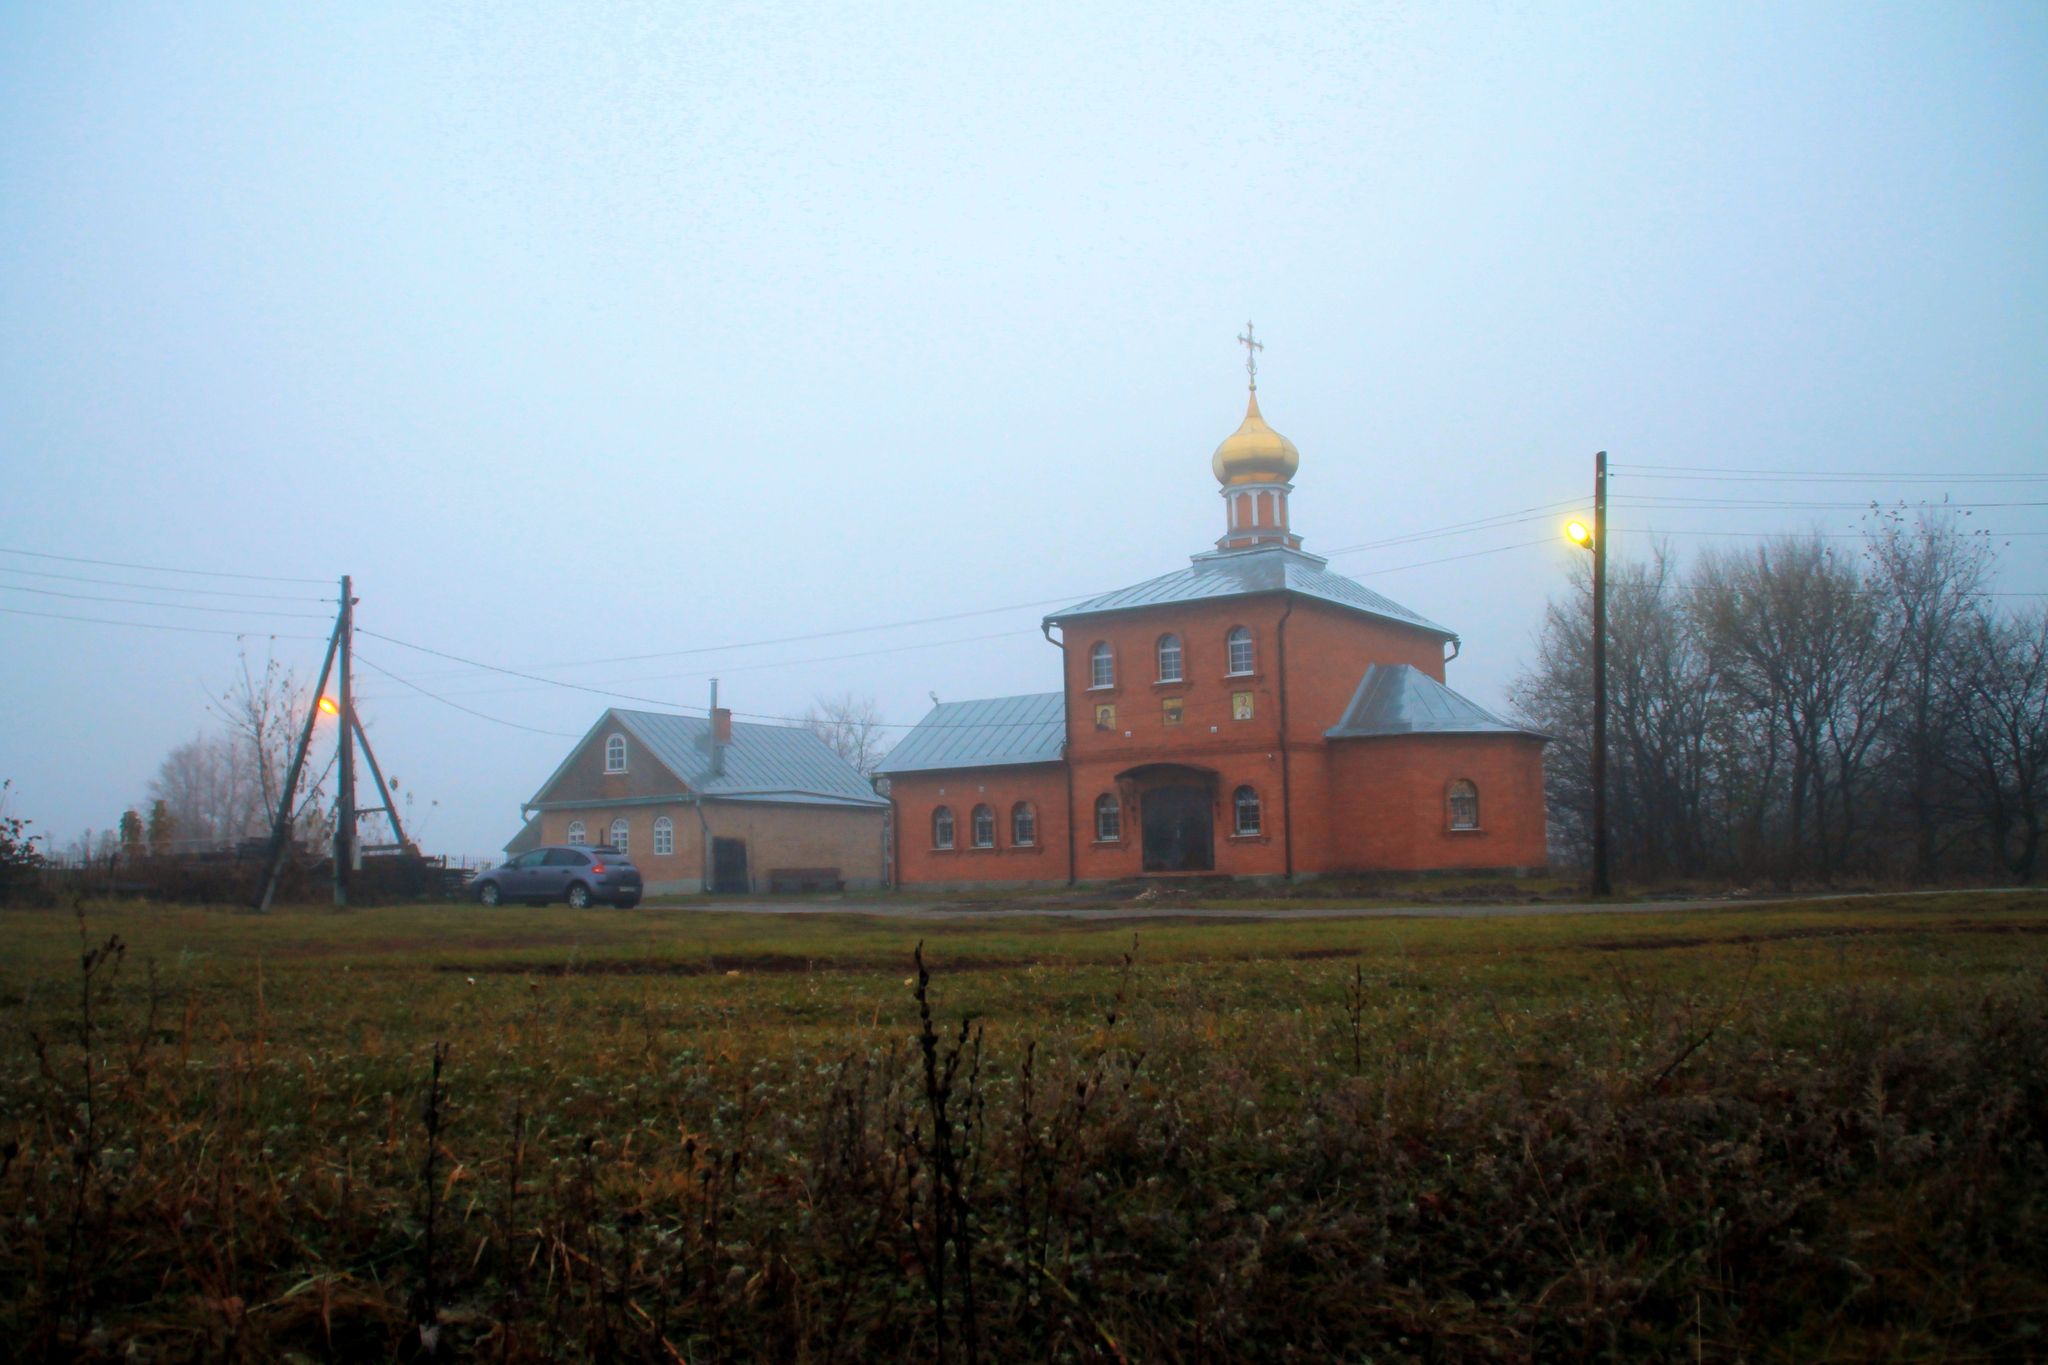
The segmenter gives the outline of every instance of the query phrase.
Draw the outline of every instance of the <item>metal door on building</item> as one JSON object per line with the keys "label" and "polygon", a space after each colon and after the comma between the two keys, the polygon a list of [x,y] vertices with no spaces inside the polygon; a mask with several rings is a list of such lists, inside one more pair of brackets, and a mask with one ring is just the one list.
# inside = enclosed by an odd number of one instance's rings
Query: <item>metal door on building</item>
{"label": "metal door on building", "polygon": [[744,893],[750,891],[746,844],[744,840],[714,837],[712,841],[713,861],[713,874],[712,891],[719,893]]}
{"label": "metal door on building", "polygon": [[1141,799],[1143,869],[1147,872],[1209,871],[1214,869],[1212,801],[1206,785],[1178,784],[1151,788],[1143,792]]}

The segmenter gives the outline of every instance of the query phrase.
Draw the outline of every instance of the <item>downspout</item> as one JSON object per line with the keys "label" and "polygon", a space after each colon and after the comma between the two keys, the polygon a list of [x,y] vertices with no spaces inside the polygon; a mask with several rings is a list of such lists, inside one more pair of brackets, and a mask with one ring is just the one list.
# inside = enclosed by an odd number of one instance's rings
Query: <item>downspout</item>
{"label": "downspout", "polygon": [[1278,656],[1279,714],[1279,742],[1281,762],[1284,865],[1284,877],[1291,884],[1295,871],[1292,835],[1291,782],[1287,726],[1288,718],[1286,624],[1297,604],[1291,595],[1276,628],[1276,648]]}
{"label": "downspout", "polygon": [[890,804],[888,819],[890,842],[890,855],[889,884],[892,889],[901,889],[901,825],[900,810],[894,802],[892,782],[889,798]]}
{"label": "downspout", "polygon": [[704,812],[701,794],[692,793],[689,798],[700,824],[700,894],[709,894],[711,889],[711,844],[712,838]]}
{"label": "downspout", "polygon": [[1048,643],[1062,651],[1063,740],[1061,750],[1061,760],[1064,777],[1068,815],[1067,860],[1069,887],[1077,883],[1077,826],[1075,818],[1073,776],[1070,754],[1071,740],[1071,708],[1067,705],[1066,690],[1067,684],[1064,663],[1064,642],[1052,640],[1050,633],[1052,622],[1050,618],[1042,622],[1042,631]]}
{"label": "downspout", "polygon": [[1460,657],[1462,650],[1462,642],[1460,638],[1454,635],[1449,638],[1450,648],[1450,653],[1444,657],[1443,661],[1446,665]]}

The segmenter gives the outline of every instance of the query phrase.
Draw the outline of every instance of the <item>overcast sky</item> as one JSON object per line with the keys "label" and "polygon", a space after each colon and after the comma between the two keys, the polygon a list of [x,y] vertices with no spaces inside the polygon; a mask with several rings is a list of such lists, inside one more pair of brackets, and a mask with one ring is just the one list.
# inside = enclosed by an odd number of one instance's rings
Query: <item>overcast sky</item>
{"label": "overcast sky", "polygon": [[[0,766],[13,806],[62,842],[141,803],[163,754],[202,729],[242,650],[316,670],[336,576],[354,574],[363,636],[361,710],[430,850],[488,854],[605,698],[461,667],[411,646],[697,707],[714,672],[738,713],[793,717],[820,693],[872,694],[892,723],[946,700],[1057,688],[1057,659],[1036,628],[1049,606],[1173,570],[1222,530],[1209,454],[1243,416],[1242,327],[1258,323],[1263,411],[1302,451],[1293,514],[1308,550],[1464,636],[1451,685],[1499,707],[1570,564],[1554,529],[1606,447],[1626,493],[1846,503],[1931,497],[1985,505],[2048,501],[2044,487],[1982,478],[2048,471],[2048,5],[1258,5],[0,6]],[[1762,529],[1856,530],[1855,508],[1616,508],[1616,553],[1640,553],[1653,529],[1685,553]],[[1971,522],[2009,536],[2000,590],[2048,590],[2048,508],[1984,505]],[[1847,485],[1652,481],[1628,464],[1944,477]],[[1529,509],[1540,518],[1406,544],[1353,548]],[[186,633],[21,614],[26,611],[227,632]],[[453,710],[373,668],[505,722]]]}

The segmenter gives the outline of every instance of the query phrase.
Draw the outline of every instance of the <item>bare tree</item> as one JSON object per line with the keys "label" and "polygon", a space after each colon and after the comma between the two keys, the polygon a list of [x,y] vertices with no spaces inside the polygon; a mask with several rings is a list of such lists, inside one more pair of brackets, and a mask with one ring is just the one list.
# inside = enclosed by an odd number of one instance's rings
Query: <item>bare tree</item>
{"label": "bare tree", "polygon": [[1999,867],[2022,882],[2031,882],[2038,872],[2048,804],[2048,608],[2039,608],[2024,616],[1995,619],[1979,616],[1960,653],[1949,700],[1963,713],[1962,740],[1951,756],[1972,787],[1987,841]]}
{"label": "bare tree", "polygon": [[859,771],[863,777],[872,777],[889,744],[874,697],[845,692],[835,697],[819,697],[808,707],[803,717],[804,723],[821,737],[833,751]]}
{"label": "bare tree", "polygon": [[[223,724],[223,730],[201,734],[168,754],[149,788],[163,819],[153,807],[150,824],[152,852],[182,852],[223,847],[265,834],[276,814],[295,736],[314,697],[303,695],[292,674],[272,659],[256,670],[244,655],[237,680],[214,699],[210,708]],[[293,794],[301,838],[325,817],[318,807],[321,779],[313,778],[312,790]]]}

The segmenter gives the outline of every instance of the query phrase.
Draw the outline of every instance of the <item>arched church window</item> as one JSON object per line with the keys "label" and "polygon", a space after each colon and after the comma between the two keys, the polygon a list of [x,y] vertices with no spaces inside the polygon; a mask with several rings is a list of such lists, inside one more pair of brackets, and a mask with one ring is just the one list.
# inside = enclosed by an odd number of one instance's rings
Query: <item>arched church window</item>
{"label": "arched church window", "polygon": [[1092,647],[1090,653],[1090,687],[1095,688],[1107,688],[1114,685],[1114,663],[1112,650],[1108,643],[1098,641]]}
{"label": "arched church window", "polygon": [[973,808],[971,818],[972,846],[979,848],[992,848],[995,842],[995,818],[992,808],[986,805],[978,805]]}
{"label": "arched church window", "polygon": [[656,856],[672,856],[674,851],[674,827],[672,819],[666,816],[661,816],[655,821],[653,829],[653,851]]}
{"label": "arched church window", "polygon": [[951,849],[954,845],[955,832],[953,815],[949,807],[943,805],[936,808],[932,817],[932,839],[934,849]]}
{"label": "arched church window", "polygon": [[613,734],[607,739],[605,749],[605,772],[610,773],[618,773],[627,771],[627,754],[626,741],[623,735]]}
{"label": "arched church window", "polygon": [[629,854],[629,822],[622,817],[611,822],[609,842],[610,846],[622,855]]}
{"label": "arched church window", "polygon": [[1098,842],[1115,842],[1121,839],[1120,805],[1113,795],[1106,793],[1098,797],[1095,806],[1096,838]]}
{"label": "arched church window", "polygon": [[1479,803],[1476,785],[1469,780],[1459,779],[1451,783],[1448,790],[1448,806],[1450,829],[1477,829],[1479,825]]}
{"label": "arched church window", "polygon": [[1028,802],[1018,802],[1011,811],[1012,827],[1012,842],[1014,846],[1025,847],[1035,845],[1035,808]]}
{"label": "arched church window", "polygon": [[1252,634],[1246,626],[1236,626],[1229,631],[1226,638],[1227,645],[1228,671],[1230,675],[1247,675],[1255,672],[1255,656]]}
{"label": "arched church window", "polygon": [[567,829],[565,837],[566,842],[570,844],[582,844],[586,842],[586,826],[583,821],[579,820],[570,823]]}
{"label": "arched church window", "polygon": [[1158,682],[1177,682],[1183,679],[1183,654],[1181,639],[1176,634],[1167,634],[1160,637],[1157,643]]}
{"label": "arched church window", "polygon": [[1233,800],[1234,814],[1234,833],[1241,836],[1253,836],[1261,833],[1261,804],[1259,795],[1253,787],[1246,785],[1236,789]]}

